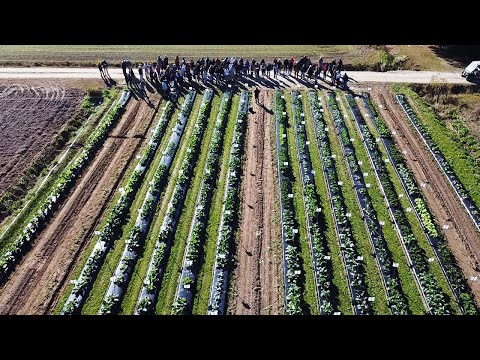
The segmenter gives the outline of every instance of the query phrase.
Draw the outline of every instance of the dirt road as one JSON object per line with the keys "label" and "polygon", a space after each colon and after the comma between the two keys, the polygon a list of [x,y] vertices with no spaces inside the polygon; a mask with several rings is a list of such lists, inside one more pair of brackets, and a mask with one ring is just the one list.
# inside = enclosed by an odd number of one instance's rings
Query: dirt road
{"label": "dirt road", "polygon": [[[454,255],[467,279],[480,271],[479,263],[480,259],[480,236],[471,220],[445,178],[440,172],[434,160],[413,128],[409,126],[406,116],[399,107],[389,89],[380,89],[373,90],[372,94],[374,101],[384,107],[380,110],[389,128],[396,133],[394,139],[401,151],[406,150],[406,158],[408,165],[412,169],[417,182],[426,184],[421,189],[426,198],[429,207],[439,222],[440,229],[446,224],[449,228],[442,230]],[[477,303],[480,303],[480,284],[474,283],[472,287]]]}
{"label": "dirt road", "polygon": [[[58,297],[88,242],[98,222],[114,195],[118,185],[136,154],[153,122],[154,109],[147,106],[145,102],[139,102],[132,100],[128,105],[125,113],[84,175],[79,179],[79,183],[47,227],[39,236],[29,252],[0,291],[0,314],[44,314],[50,312],[55,305]],[[154,101],[156,106],[159,101],[158,95]]]}
{"label": "dirt road", "polygon": [[[465,79],[461,77],[460,71],[456,72],[416,71],[401,70],[401,71],[376,72],[370,71],[348,71],[347,73],[351,81],[349,85],[353,87],[359,83],[422,83],[443,82],[455,84],[469,84]],[[71,79],[100,79],[100,74],[98,68],[78,68],[44,67],[30,67],[24,68],[4,67],[0,67],[0,79],[44,79],[48,78]],[[108,70],[111,77],[123,84],[124,80],[123,74],[121,68],[112,68]],[[292,77],[288,77],[295,84],[299,83]],[[281,74],[278,81],[285,79]]]}
{"label": "dirt road", "polygon": [[274,218],[275,205],[278,201],[277,190],[275,186],[276,182],[274,170],[274,139],[272,135],[273,119],[272,102],[274,93],[270,90],[262,90],[259,96],[260,105],[253,103],[253,113],[249,113],[249,120],[246,147],[246,157],[243,175],[240,232],[240,237],[236,246],[238,263],[233,275],[234,283],[232,300],[229,305],[231,313],[244,315],[273,314],[279,314],[283,313],[282,257],[280,241],[280,231],[278,222]]}

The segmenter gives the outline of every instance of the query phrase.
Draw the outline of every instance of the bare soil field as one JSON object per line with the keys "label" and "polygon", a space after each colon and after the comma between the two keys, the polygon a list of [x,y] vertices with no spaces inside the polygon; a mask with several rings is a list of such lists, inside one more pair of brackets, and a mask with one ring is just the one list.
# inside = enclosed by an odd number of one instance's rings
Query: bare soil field
{"label": "bare soil field", "polygon": [[[77,262],[81,257],[82,251],[87,245],[99,220],[107,209],[117,187],[142,144],[153,122],[154,110],[141,101],[128,103],[125,113],[88,170],[81,178],[75,189],[50,223],[35,242],[32,248],[0,291],[0,314],[45,314],[54,308],[60,294]],[[159,96],[156,96],[154,102],[157,109],[159,104]]]}
{"label": "bare soil field", "polygon": [[45,145],[49,143],[80,102],[84,94],[81,90],[52,85],[34,87],[26,85],[9,85],[0,87],[0,195],[11,185],[36,157]]}
{"label": "bare soil field", "polygon": [[[408,165],[412,170],[418,183],[422,182],[427,184],[422,190],[426,198],[428,205],[439,222],[440,228],[444,225],[449,225],[448,230],[443,230],[449,246],[457,260],[466,278],[480,271],[480,235],[452,189],[445,178],[439,171],[434,159],[430,155],[413,128],[410,127],[405,115],[396,103],[394,98],[389,88],[374,88],[371,95],[375,101],[384,107],[380,111],[390,129],[398,133],[394,138],[400,149],[407,151],[406,158]],[[474,282],[471,286],[477,302],[480,301],[480,285]]]}

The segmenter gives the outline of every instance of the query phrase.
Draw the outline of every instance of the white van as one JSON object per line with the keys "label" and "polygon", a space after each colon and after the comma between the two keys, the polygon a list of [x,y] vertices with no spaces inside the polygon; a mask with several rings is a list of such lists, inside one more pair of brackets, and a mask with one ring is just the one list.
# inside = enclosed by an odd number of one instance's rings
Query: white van
{"label": "white van", "polygon": [[480,78],[480,61],[472,61],[462,72],[462,77],[464,77],[468,80],[472,80],[478,78]]}

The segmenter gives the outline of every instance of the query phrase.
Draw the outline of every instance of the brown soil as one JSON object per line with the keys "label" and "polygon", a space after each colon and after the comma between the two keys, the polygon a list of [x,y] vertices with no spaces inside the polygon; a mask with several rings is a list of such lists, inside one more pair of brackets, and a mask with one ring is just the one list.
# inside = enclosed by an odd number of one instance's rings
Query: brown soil
{"label": "brown soil", "polygon": [[0,195],[13,183],[57,133],[82,99],[83,93],[77,90],[49,84],[35,87],[15,84],[7,86],[0,86],[0,144]]}
{"label": "brown soil", "polygon": [[[372,90],[373,99],[378,103],[383,105],[384,109],[380,109],[384,119],[391,130],[398,132],[394,138],[401,151],[407,150],[406,160],[418,183],[427,183],[424,188],[420,187],[427,200],[428,205],[439,223],[440,229],[444,224],[449,225],[449,229],[443,230],[449,246],[464,274],[467,279],[480,271],[479,263],[480,257],[480,235],[445,177],[440,172],[435,161],[424,145],[421,139],[415,131],[409,124],[405,114],[401,111],[389,89],[385,88]],[[472,288],[476,301],[480,304],[480,284],[474,283]]]}
{"label": "brown soil", "polygon": [[[154,109],[147,106],[145,102],[130,101],[122,118],[107,140],[94,161],[82,177],[72,193],[51,222],[36,240],[32,248],[0,291],[0,314],[43,314],[51,312],[77,264],[89,242],[98,223],[104,214],[117,188],[130,164],[145,140],[154,118]],[[158,104],[159,99],[156,95],[154,102]]]}
{"label": "brown soil", "polygon": [[232,299],[230,303],[230,313],[245,315],[272,314],[283,314],[282,256],[280,249],[280,232],[278,222],[274,219],[275,211],[278,211],[278,198],[275,175],[274,138],[272,134],[273,119],[272,102],[274,93],[270,90],[262,90],[259,97],[260,105],[253,103],[253,114],[249,112],[246,145],[246,159],[243,171],[243,179],[241,195],[242,200],[241,207],[240,236],[237,246],[237,266],[232,277],[234,281]]}

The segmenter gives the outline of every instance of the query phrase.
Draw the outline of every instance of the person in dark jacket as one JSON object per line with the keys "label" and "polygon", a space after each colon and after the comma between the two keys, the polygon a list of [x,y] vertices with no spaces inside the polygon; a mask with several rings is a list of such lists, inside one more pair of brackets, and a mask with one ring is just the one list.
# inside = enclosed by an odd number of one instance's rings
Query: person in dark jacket
{"label": "person in dark jacket", "polygon": [[343,76],[343,85],[345,88],[349,88],[348,87],[347,83],[349,79],[347,73],[345,72]]}
{"label": "person in dark jacket", "polygon": [[257,86],[254,91],[255,102],[258,104],[259,104],[259,95],[260,91]]}

